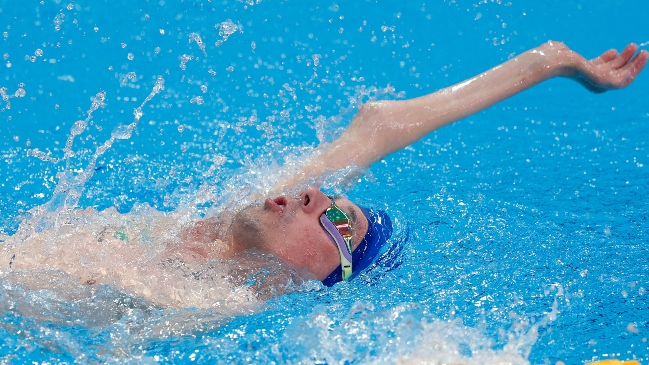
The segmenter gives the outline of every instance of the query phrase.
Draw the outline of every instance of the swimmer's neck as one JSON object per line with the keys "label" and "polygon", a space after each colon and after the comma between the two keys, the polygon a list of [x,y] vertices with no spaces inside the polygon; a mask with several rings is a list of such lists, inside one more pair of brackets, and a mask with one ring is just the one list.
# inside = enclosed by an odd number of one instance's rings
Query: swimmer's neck
{"label": "swimmer's neck", "polygon": [[234,248],[232,236],[229,229],[231,217],[218,217],[216,218],[209,218],[192,224],[181,231],[178,243],[169,247],[168,252],[173,256],[179,257],[187,261],[200,262],[204,262],[211,259],[232,259],[237,253]]}

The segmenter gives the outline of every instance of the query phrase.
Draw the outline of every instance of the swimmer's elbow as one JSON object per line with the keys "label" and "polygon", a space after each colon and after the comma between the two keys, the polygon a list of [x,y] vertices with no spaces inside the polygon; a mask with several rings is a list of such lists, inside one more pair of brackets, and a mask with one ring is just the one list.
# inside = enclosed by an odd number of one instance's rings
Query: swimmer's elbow
{"label": "swimmer's elbow", "polygon": [[407,142],[401,140],[408,134],[401,122],[399,109],[403,104],[399,101],[383,100],[369,102],[362,105],[349,128],[349,132],[357,143],[362,142],[365,151],[364,155],[369,156],[367,165],[404,146],[401,146]]}
{"label": "swimmer's elbow", "polygon": [[397,112],[394,107],[398,104],[398,101],[382,100],[384,101],[374,101],[365,103],[361,106],[350,127],[362,131],[366,137],[388,134],[391,132],[398,123]]}
{"label": "swimmer's elbow", "polygon": [[369,124],[375,126],[385,121],[388,116],[389,118],[389,107],[394,101],[383,100],[385,101],[373,101],[365,103],[361,106],[357,114],[354,119],[354,123],[361,124]]}

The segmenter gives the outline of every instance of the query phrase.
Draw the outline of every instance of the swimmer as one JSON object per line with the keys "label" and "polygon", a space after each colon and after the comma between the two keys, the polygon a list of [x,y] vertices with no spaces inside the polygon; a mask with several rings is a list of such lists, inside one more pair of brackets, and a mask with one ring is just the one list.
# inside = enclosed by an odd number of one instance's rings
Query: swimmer
{"label": "swimmer", "polygon": [[[361,207],[343,197],[329,197],[315,187],[310,187],[295,196],[282,195],[302,182],[353,165],[364,169],[389,154],[410,145],[435,130],[484,109],[553,77],[564,77],[576,80],[592,92],[599,93],[628,86],[646,65],[649,53],[630,43],[623,51],[609,50],[589,61],[562,43],[550,41],[468,80],[427,95],[407,100],[370,102],[362,106],[348,128],[333,143],[319,147],[313,159],[294,176],[272,187],[272,198],[268,198],[261,204],[194,223],[177,222],[172,215],[157,213],[157,223],[138,222],[122,224],[115,209],[95,213],[108,222],[99,232],[89,232],[78,227],[66,226],[57,228],[61,241],[59,250],[42,244],[45,240],[34,236],[18,245],[6,245],[0,252],[0,275],[15,270],[59,270],[76,278],[84,285],[108,284],[147,298],[163,306],[199,305],[186,299],[187,295],[204,295],[191,288],[181,292],[170,283],[164,271],[167,266],[200,265],[215,259],[227,260],[236,259],[251,251],[269,254],[294,268],[306,278],[320,280],[327,286],[351,279],[370,264],[391,234],[392,229],[389,217],[383,212]],[[165,237],[165,226],[184,225],[178,240]],[[157,242],[135,245],[129,242]],[[76,221],[84,221],[78,211]]]}
{"label": "swimmer", "polygon": [[[321,153],[294,177],[276,187],[276,191],[286,190],[299,181],[353,165],[365,168],[389,154],[413,143],[435,130],[493,105],[552,77],[567,77],[580,83],[592,92],[599,93],[628,86],[643,68],[649,57],[649,52],[643,50],[633,57],[639,47],[630,43],[620,54],[615,50],[608,50],[592,60],[587,60],[561,43],[550,41],[481,74],[458,84],[418,98],[401,101],[377,101],[363,105],[348,127],[339,138],[329,145],[322,147]],[[235,215],[227,239],[232,253],[256,247],[298,267],[307,269],[317,279],[329,284],[348,278],[366,266],[365,255],[376,253],[376,247],[388,238],[391,231],[389,218],[383,213],[364,209],[343,198],[331,199],[316,188],[308,188],[296,197],[282,196],[266,200],[263,206],[249,208]]]}

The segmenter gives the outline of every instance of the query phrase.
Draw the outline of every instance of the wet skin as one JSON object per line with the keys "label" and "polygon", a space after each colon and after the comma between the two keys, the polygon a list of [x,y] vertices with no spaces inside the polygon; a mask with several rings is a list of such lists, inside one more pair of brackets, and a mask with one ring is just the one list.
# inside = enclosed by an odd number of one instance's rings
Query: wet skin
{"label": "wet skin", "polygon": [[[55,225],[50,231],[34,232],[29,224],[23,233],[12,238],[0,238],[5,241],[0,247],[0,276],[32,272],[33,288],[45,288],[57,282],[43,275],[44,271],[55,270],[77,278],[86,285],[108,284],[145,297],[163,306],[186,306],[209,305],[232,294],[231,290],[211,285],[207,287],[194,279],[171,274],[158,263],[179,258],[182,263],[202,263],[214,258],[229,259],[250,248],[256,248],[273,255],[295,266],[309,271],[315,279],[323,279],[341,264],[338,250],[320,226],[319,217],[330,204],[329,198],[315,188],[310,188],[293,198],[281,196],[237,213],[234,217],[227,210],[218,216],[184,226],[184,215],[151,213],[147,219],[136,219],[135,223],[126,222],[114,208],[103,211],[69,211],[71,222],[87,222],[76,225]],[[291,177],[275,185],[271,192],[288,191],[304,181],[321,176],[328,171],[341,170],[353,165],[364,168],[420,139],[428,133],[482,110],[550,78],[561,76],[575,80],[591,91],[599,93],[628,86],[644,68],[649,58],[648,52],[631,43],[621,52],[610,50],[589,61],[560,42],[549,41],[483,73],[460,83],[414,99],[373,101],[364,104],[342,135],[331,143],[322,145],[315,157]],[[367,222],[357,206],[340,197],[336,202],[351,217],[355,216],[353,244],[356,248],[367,230]]]}
{"label": "wet skin", "polygon": [[[317,188],[309,187],[296,197],[281,196],[274,199],[267,198],[263,205],[249,207],[237,214],[233,221],[230,232],[232,252],[237,253],[254,247],[275,256],[296,267],[307,269],[317,280],[323,280],[340,265],[340,255],[337,248],[323,229],[320,223],[320,217],[331,204],[331,200]],[[335,203],[352,219],[353,229],[353,243],[354,249],[359,245],[367,231],[368,224],[367,220],[357,205],[342,197],[335,197]]]}

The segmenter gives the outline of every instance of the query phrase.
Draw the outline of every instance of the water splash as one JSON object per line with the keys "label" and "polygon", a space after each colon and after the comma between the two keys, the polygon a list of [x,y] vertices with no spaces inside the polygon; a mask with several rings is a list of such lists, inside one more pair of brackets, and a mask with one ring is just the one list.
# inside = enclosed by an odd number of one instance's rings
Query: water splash
{"label": "water splash", "polygon": [[66,169],[56,174],[58,181],[51,199],[46,203],[31,210],[30,215],[21,225],[18,232],[21,237],[27,237],[34,232],[39,232],[48,227],[52,227],[54,222],[48,220],[49,215],[56,212],[62,214],[69,213],[76,207],[83,192],[86,184],[96,171],[97,159],[109,150],[115,141],[121,139],[129,139],[143,115],[142,108],[164,89],[164,78],[158,77],[151,91],[140,105],[133,110],[134,119],[132,123],[115,127],[110,137],[101,145],[97,147],[86,166],[75,175],[74,171],[70,167],[70,158],[76,154],[72,149],[74,139],[85,131],[93,113],[98,109],[105,106],[105,99],[106,95],[103,91],[96,94],[87,113],[86,119],[75,122],[71,128],[64,149],[64,156],[59,159],[53,158],[37,150],[28,150],[28,155],[49,162],[56,164],[62,161],[66,161]]}
{"label": "water splash", "polygon": [[403,364],[506,364],[529,365],[529,354],[538,337],[539,324],[531,326],[523,322],[516,324],[509,330],[504,330],[507,335],[506,343],[498,345],[487,335],[483,324],[473,328],[464,324],[460,318],[445,320],[430,317],[415,303],[399,305],[393,308],[377,310],[372,303],[359,302],[354,304],[346,315],[338,315],[333,311],[322,306],[316,307],[309,316],[290,325],[285,332],[281,341],[279,352],[285,354],[282,360],[291,363],[311,363],[315,362],[330,363],[360,362],[370,364],[396,363]]}
{"label": "water splash", "polygon": [[38,159],[56,164],[62,161],[66,161],[66,170],[70,169],[69,159],[75,155],[75,154],[72,150],[74,139],[85,131],[90,120],[92,120],[92,115],[94,111],[105,106],[104,100],[106,95],[103,90],[95,95],[88,111],[86,119],[76,121],[71,128],[64,149],[64,156],[59,159],[52,157],[37,149],[27,149],[27,155],[29,156],[38,158]]}

